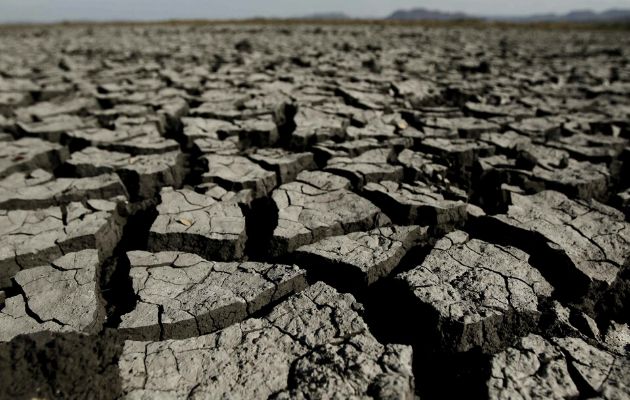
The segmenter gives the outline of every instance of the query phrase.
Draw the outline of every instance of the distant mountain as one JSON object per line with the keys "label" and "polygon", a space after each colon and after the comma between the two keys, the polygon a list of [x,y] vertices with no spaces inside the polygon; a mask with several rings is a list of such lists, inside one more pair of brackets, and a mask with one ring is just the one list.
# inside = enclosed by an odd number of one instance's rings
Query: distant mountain
{"label": "distant mountain", "polygon": [[630,21],[630,10],[612,9],[599,13],[588,10],[580,10],[572,11],[566,14],[543,14],[519,17],[512,17],[508,16],[504,17],[490,17],[485,19],[519,22],[574,22],[578,23],[583,22],[611,22]]}
{"label": "distant mountain", "polygon": [[298,19],[317,20],[338,20],[351,19],[351,17],[344,13],[340,12],[330,12],[326,13],[316,13],[303,16]]}
{"label": "distant mountain", "polygon": [[618,9],[613,9],[598,13],[588,10],[580,10],[572,11],[566,14],[537,14],[526,16],[479,16],[471,15],[459,12],[455,13],[424,9],[425,8],[415,8],[408,10],[398,10],[385,18],[391,20],[432,20],[441,21],[456,20],[475,19],[491,21],[524,22],[571,22],[575,23],[586,22],[615,22],[630,21],[630,10]]}
{"label": "distant mountain", "polygon": [[609,20],[629,20],[630,18],[630,9],[612,9],[599,14],[600,18],[603,18]]}
{"label": "distant mountain", "polygon": [[439,21],[451,20],[472,19],[473,17],[463,13],[452,13],[426,9],[422,8],[413,8],[415,9],[403,10],[397,10],[385,19],[394,20],[441,20]]}

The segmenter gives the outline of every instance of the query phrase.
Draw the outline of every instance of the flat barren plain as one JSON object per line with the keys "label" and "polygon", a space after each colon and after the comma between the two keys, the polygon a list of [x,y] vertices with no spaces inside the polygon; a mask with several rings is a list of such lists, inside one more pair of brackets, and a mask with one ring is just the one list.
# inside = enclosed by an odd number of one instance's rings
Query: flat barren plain
{"label": "flat barren plain", "polygon": [[66,399],[629,399],[630,393],[630,36],[627,31],[515,26],[380,24],[231,24],[175,23],[30,26],[0,28],[0,399]]}

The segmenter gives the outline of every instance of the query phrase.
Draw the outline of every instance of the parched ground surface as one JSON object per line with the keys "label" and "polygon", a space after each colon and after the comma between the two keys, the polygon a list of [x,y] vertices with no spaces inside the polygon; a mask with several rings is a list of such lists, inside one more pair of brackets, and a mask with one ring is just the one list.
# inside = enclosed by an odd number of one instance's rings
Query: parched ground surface
{"label": "parched ground surface", "polygon": [[415,399],[475,398],[504,399],[629,399],[630,389],[630,37],[624,32],[321,25],[103,25],[4,29],[0,37],[0,398],[204,399]]}

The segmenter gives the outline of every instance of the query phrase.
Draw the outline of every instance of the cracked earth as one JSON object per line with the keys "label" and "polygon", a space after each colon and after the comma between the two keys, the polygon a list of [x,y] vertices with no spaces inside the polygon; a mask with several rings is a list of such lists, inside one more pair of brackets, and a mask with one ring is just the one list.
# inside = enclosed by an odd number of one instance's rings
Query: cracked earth
{"label": "cracked earth", "polygon": [[622,32],[303,25],[64,26],[3,29],[0,36],[0,398],[211,399],[415,399],[470,398],[493,399],[629,399],[630,391],[630,39]]}

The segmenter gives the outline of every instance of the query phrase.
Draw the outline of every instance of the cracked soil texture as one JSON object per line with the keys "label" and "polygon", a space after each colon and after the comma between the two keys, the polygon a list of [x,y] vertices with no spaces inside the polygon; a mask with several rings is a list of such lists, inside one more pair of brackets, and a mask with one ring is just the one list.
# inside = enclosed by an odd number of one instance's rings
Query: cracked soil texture
{"label": "cracked soil texture", "polygon": [[630,36],[618,31],[427,27],[398,25],[241,23],[236,24],[59,25],[0,28],[0,399],[417,399],[630,399]]}

